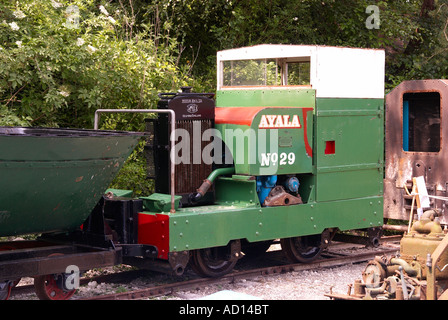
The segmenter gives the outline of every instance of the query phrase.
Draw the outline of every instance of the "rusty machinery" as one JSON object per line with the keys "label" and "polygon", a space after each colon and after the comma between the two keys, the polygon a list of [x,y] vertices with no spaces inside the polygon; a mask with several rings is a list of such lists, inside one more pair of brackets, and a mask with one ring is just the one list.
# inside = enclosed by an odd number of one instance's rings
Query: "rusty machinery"
{"label": "rusty machinery", "polygon": [[[443,125],[442,121],[448,111],[448,80],[413,80],[403,82],[386,95],[385,118],[385,168],[384,191],[384,218],[388,219],[409,220],[412,203],[412,197],[406,193],[404,186],[411,187],[413,177],[424,177],[430,200],[430,208],[438,210],[441,224],[448,224],[448,215],[443,198],[447,196],[448,176],[448,148],[446,148],[448,127]],[[391,228],[385,224],[384,228]],[[406,231],[407,227],[402,230]]]}
{"label": "rusty machinery", "polygon": [[385,169],[384,192],[384,219],[388,219],[410,221],[400,226],[385,224],[384,229],[401,230],[405,232],[400,244],[400,255],[388,257],[377,257],[368,263],[362,274],[362,279],[357,280],[351,285],[347,295],[328,294],[329,297],[347,299],[448,299],[448,271],[448,237],[445,236],[448,217],[446,208],[448,180],[446,166],[448,165],[445,145],[447,140],[443,138],[447,130],[442,121],[448,109],[447,100],[443,98],[448,94],[448,80],[415,80],[405,81],[391,91],[386,97],[385,120]]}
{"label": "rusty machinery", "polygon": [[448,299],[448,239],[440,223],[438,210],[427,210],[421,216],[419,220],[413,221],[410,232],[405,234],[400,243],[400,254],[396,256],[378,256],[368,262],[362,274],[362,278],[349,285],[348,295],[330,294],[326,295],[334,299],[367,299],[426,300]]}

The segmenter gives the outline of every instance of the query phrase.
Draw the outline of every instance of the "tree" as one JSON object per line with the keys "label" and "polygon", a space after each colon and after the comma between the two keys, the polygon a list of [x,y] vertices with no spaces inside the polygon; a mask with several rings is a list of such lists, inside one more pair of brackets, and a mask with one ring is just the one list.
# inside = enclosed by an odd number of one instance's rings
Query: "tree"
{"label": "tree", "polygon": [[[173,28],[171,35],[176,36],[183,49],[183,63],[195,62],[193,73],[196,77],[211,74],[207,77],[214,79],[214,67],[216,51],[226,49],[265,43],[334,45],[367,48],[382,48],[386,50],[387,56],[386,68],[388,89],[396,85],[404,79],[432,77],[447,77],[446,57],[436,52],[445,52],[448,43],[442,33],[447,19],[448,6],[436,0],[381,1],[359,0],[313,0],[301,1],[279,0],[219,0],[215,1],[203,0],[160,0],[156,2],[165,10],[164,19],[172,24]],[[369,16],[365,9],[372,4],[379,8],[380,25],[378,29],[370,29],[366,27],[366,21]]]}
{"label": "tree", "polygon": [[[92,0],[64,1],[47,1],[28,0],[19,2],[0,5],[0,124],[12,124],[40,126],[83,127],[92,128],[94,110],[101,108],[146,108],[155,107],[158,91],[172,91],[187,83],[188,79],[177,63],[177,46],[172,42],[156,45],[150,29],[144,25],[134,28],[129,28],[130,17],[127,8],[119,5],[98,6]],[[116,121],[109,121],[108,128],[118,128]],[[128,117],[119,115],[115,119],[125,119]],[[125,129],[136,129],[135,125]]]}
{"label": "tree", "polygon": [[[92,0],[25,0],[0,2],[0,125],[38,126],[92,128],[95,109],[101,108],[155,108],[159,92],[176,92],[179,87],[192,83],[185,70],[178,63],[178,48],[176,40],[166,35],[164,43],[160,43],[150,23],[137,23],[140,11],[134,9],[132,0],[125,4],[121,1],[100,4]],[[145,160],[142,152],[144,140],[125,164],[112,186],[134,190],[136,195],[151,193],[151,182],[146,180]],[[143,131],[144,125],[143,116],[116,114],[102,117],[101,129],[107,129]]]}

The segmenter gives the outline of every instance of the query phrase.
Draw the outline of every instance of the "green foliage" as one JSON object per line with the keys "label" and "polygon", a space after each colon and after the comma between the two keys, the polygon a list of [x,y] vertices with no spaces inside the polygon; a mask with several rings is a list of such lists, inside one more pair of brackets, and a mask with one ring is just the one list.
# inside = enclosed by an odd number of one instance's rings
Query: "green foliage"
{"label": "green foliage", "polygon": [[[177,63],[175,42],[168,42],[163,46],[156,47],[149,30],[142,28],[131,35],[123,26],[130,17],[127,8],[111,5],[98,6],[96,1],[81,0],[75,1],[49,1],[27,0],[11,4],[2,4],[0,8],[0,99],[1,103],[0,124],[21,124],[26,123],[33,126],[92,127],[94,111],[99,108],[150,108],[155,106],[158,92],[176,90],[179,86],[187,84],[187,79]],[[137,129],[137,126],[131,127],[114,123],[114,129]],[[123,115],[115,119],[130,119]],[[18,117],[10,118],[11,111]],[[76,9],[74,14],[72,8]]]}
{"label": "green foliage", "polygon": [[153,180],[149,180],[146,178],[147,174],[146,167],[146,160],[143,155],[143,151],[145,143],[146,142],[142,140],[134,151],[128,159],[121,170],[119,175],[112,181],[111,188],[116,188],[120,189],[133,190],[135,196],[142,196],[151,194],[153,192],[154,186]]}
{"label": "green foliage", "polygon": [[[94,111],[99,108],[155,108],[159,92],[172,92],[185,85],[193,86],[196,92],[214,92],[216,85],[216,52],[223,49],[266,43],[293,44],[313,44],[386,49],[386,92],[406,79],[448,78],[448,5],[443,0],[408,0],[404,1],[384,0],[181,0],[36,0],[0,1],[0,125],[93,128]],[[113,183],[114,187],[132,189],[138,194],[149,193],[152,187],[146,180],[145,161],[141,154],[141,144],[125,165],[120,175]],[[143,115],[112,114],[102,116],[101,129],[142,131],[144,126]],[[370,14],[365,9],[370,5],[376,5],[380,10],[380,29],[366,29],[366,21]],[[306,83],[306,79],[296,79],[297,83]],[[298,78],[299,70],[289,76]]]}
{"label": "green foliage", "polygon": [[[137,27],[132,24],[134,20],[132,2],[126,6],[118,4],[88,0],[64,1],[25,0],[18,2],[0,3],[0,125],[92,128],[95,109],[103,108],[155,108],[158,92],[176,91],[179,87],[190,83],[185,71],[178,64],[177,42],[166,37],[166,42],[156,44],[156,38],[149,26],[142,24]],[[146,179],[144,157],[136,150],[124,166],[120,174],[113,183],[113,187],[132,189],[138,194],[150,193],[152,186]],[[110,116],[102,116],[102,129],[143,131],[144,126],[143,115],[115,114]]]}
{"label": "green foliage", "polygon": [[[445,1],[411,0],[403,1],[337,0],[303,0],[299,1],[279,0],[214,0],[158,0],[159,6],[167,11],[166,18],[179,28],[173,32],[184,49],[182,61],[186,63],[194,59],[195,63],[193,74],[197,77],[207,75],[214,79],[213,69],[216,51],[226,49],[265,43],[280,44],[309,44],[343,46],[367,48],[381,48],[386,50],[386,79],[387,89],[392,88],[405,79],[444,78],[448,76],[447,52],[448,48],[448,32],[446,28],[448,6]],[[366,29],[366,21],[371,14],[365,11],[369,5],[375,5],[379,7],[380,29]]]}
{"label": "green foliage", "polygon": [[[158,92],[176,90],[183,85],[193,85],[196,91],[214,91],[216,78],[215,63],[217,50],[264,43],[312,44],[376,48],[385,48],[387,55],[386,74],[387,90],[405,79],[432,78],[446,78],[448,41],[446,22],[448,18],[448,6],[441,1],[416,0],[400,1],[338,0],[312,0],[300,1],[278,0],[155,0],[151,1],[135,0],[96,1],[92,0],[60,1],[27,0],[0,4],[0,124],[14,125],[92,127],[93,111],[98,108],[147,108],[155,106]],[[131,121],[136,122],[135,116],[113,115],[103,128],[116,129],[128,128]],[[380,29],[367,29],[365,23],[370,14],[365,9],[374,3],[380,10]],[[75,14],[69,9],[74,7],[78,10]]]}

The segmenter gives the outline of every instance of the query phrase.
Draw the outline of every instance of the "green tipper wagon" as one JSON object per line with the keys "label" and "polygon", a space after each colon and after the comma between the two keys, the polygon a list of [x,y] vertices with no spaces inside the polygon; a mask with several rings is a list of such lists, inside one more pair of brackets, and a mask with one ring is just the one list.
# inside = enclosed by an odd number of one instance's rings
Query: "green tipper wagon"
{"label": "green tipper wagon", "polygon": [[72,231],[80,227],[96,205],[119,170],[136,145],[141,134],[137,133],[102,131],[38,128],[0,127],[0,179],[1,183],[0,200],[0,236],[5,236],[56,231]]}

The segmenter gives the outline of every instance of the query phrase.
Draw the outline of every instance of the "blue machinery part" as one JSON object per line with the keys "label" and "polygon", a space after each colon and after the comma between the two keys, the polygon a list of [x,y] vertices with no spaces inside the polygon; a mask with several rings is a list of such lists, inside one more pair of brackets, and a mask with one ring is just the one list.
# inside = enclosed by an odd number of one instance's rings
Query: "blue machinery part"
{"label": "blue machinery part", "polygon": [[277,175],[274,175],[270,176],[261,176],[257,177],[257,193],[259,198],[260,204],[264,204],[263,203],[265,199],[269,194],[272,188],[276,186],[277,180]]}
{"label": "blue machinery part", "polygon": [[[265,199],[276,185],[277,181],[277,175],[270,176],[257,176],[257,193],[259,198],[260,204],[264,203]],[[286,190],[292,193],[298,193],[299,188],[300,184],[297,177],[290,177],[284,181],[284,186]]]}
{"label": "blue machinery part", "polygon": [[298,193],[299,188],[300,184],[298,178],[296,177],[291,177],[287,179],[284,184],[285,188],[292,193]]}
{"label": "blue machinery part", "polygon": [[403,104],[403,151],[409,151],[409,101],[404,99]]}

